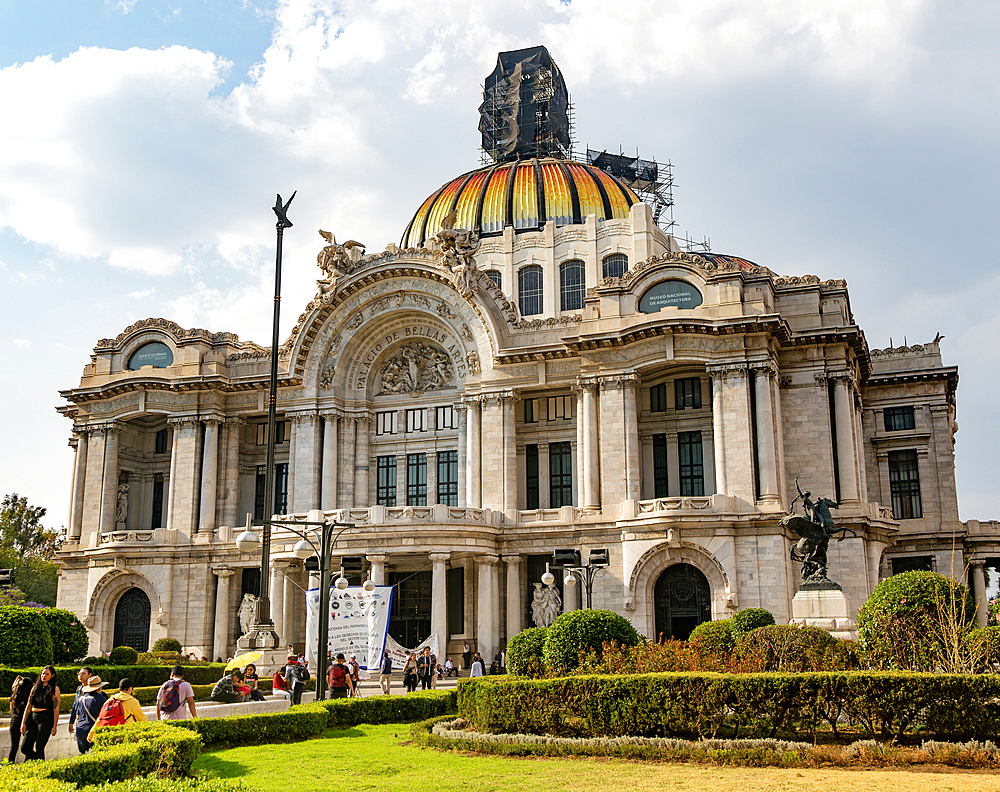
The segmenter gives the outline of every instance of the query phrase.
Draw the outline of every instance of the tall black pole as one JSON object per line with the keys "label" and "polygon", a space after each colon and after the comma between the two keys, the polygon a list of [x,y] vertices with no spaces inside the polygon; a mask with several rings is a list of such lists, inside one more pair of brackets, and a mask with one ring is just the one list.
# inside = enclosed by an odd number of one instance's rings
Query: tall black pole
{"label": "tall black pole", "polygon": [[330,606],[331,566],[332,535],[336,525],[331,523],[325,523],[322,529],[319,571],[320,575],[320,594],[316,667],[316,700],[325,699],[326,687],[328,634]]}
{"label": "tall black pole", "polygon": [[270,520],[274,509],[276,416],[279,339],[280,301],[283,231],[293,226],[285,214],[296,193],[283,205],[279,194],[273,210],[277,216],[276,229],[276,254],[272,336],[268,406],[267,443],[265,477],[265,522],[262,533],[259,593],[257,604],[256,648],[274,648],[277,642],[270,613],[269,584],[269,560],[271,540],[271,529]]}

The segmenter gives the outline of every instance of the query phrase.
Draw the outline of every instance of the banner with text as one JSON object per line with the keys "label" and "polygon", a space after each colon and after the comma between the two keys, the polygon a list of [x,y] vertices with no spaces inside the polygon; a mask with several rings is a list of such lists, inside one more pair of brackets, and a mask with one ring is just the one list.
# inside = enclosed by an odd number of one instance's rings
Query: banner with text
{"label": "banner with text", "polygon": [[408,649],[402,646],[390,636],[386,636],[385,647],[385,651],[388,651],[393,663],[393,669],[402,669],[407,658],[411,653],[419,655],[423,650],[424,647],[430,647],[432,656],[438,657],[438,637],[436,632],[435,632],[413,649]]}
{"label": "banner with text", "polygon": [[[392,586],[378,586],[369,594],[360,585],[342,590],[331,587],[328,635],[328,648],[334,658],[339,653],[343,653],[347,659],[354,653],[361,668],[368,669],[370,657],[371,669],[377,670],[386,644],[388,623],[391,606]],[[311,650],[310,657],[317,657],[320,589],[311,589],[306,592],[307,618],[307,629],[306,640]]]}

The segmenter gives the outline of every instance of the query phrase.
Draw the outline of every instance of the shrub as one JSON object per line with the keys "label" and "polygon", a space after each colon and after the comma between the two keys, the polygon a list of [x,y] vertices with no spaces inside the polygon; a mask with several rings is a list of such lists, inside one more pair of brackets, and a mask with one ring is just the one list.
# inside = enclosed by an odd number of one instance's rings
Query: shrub
{"label": "shrub", "polygon": [[544,671],[543,650],[548,628],[540,627],[532,627],[523,630],[509,640],[506,650],[506,667],[509,672],[517,675],[530,676],[541,676]]}
{"label": "shrub", "polygon": [[52,664],[53,654],[52,638],[46,621],[39,610],[24,607],[9,606],[0,608],[0,665],[14,666],[43,665]]}
{"label": "shrub", "polygon": [[178,640],[171,638],[161,638],[154,642],[152,649],[153,653],[166,652],[180,653],[182,650],[181,644]]}
{"label": "shrub", "polygon": [[779,671],[788,672],[821,671],[826,669],[828,656],[837,642],[829,632],[819,627],[802,627],[794,625],[773,625],[758,628],[748,635],[736,648],[736,663],[743,672],[766,672]]}
{"label": "shrub", "polygon": [[972,629],[966,636],[967,651],[974,671],[978,672],[993,671],[1000,662],[1000,626],[988,626],[983,628]]}
{"label": "shrub", "polygon": [[972,598],[965,587],[942,575],[927,571],[911,571],[895,575],[879,583],[859,612],[858,619],[859,642],[870,663],[878,668],[916,670],[935,670],[944,664],[950,651],[974,625],[975,606]]}
{"label": "shrub", "polygon": [[[159,686],[170,677],[170,667],[158,665],[128,665],[124,666],[85,662],[80,665],[98,666],[97,673],[114,688],[123,677],[130,677],[137,687]],[[213,684],[220,679],[224,671],[224,664],[206,664],[202,665],[182,664],[185,668],[185,680],[194,685],[204,685]],[[15,677],[19,673],[37,677],[41,670],[41,666],[0,667],[0,691],[9,691]],[[76,676],[80,666],[56,666],[57,683],[62,692],[74,691],[78,684]]]}
{"label": "shrub", "polygon": [[588,654],[582,662],[579,670],[583,673],[630,674],[639,674],[670,671],[675,672],[700,670],[700,659],[686,641],[668,640],[659,643],[641,642],[633,647],[624,647],[610,642],[605,643],[601,657],[594,653]]}
{"label": "shrub", "polygon": [[836,671],[853,671],[867,667],[862,658],[859,645],[856,641],[843,639],[839,640],[835,639],[834,643],[826,653],[824,667],[817,670]]}
{"label": "shrub", "polygon": [[180,652],[167,651],[157,652],[149,652],[139,653],[138,657],[137,664],[142,665],[167,665],[172,666],[179,663],[184,664],[192,662],[184,658]]}
{"label": "shrub", "polygon": [[733,638],[738,642],[747,635],[757,628],[776,624],[773,616],[768,610],[761,608],[749,608],[737,612],[731,620]]}
{"label": "shrub", "polygon": [[725,670],[736,644],[732,630],[732,619],[704,622],[695,627],[689,638],[689,645],[697,661],[699,668],[703,670]]}
{"label": "shrub", "polygon": [[109,655],[109,660],[111,664],[118,665],[133,665],[137,664],[138,658],[138,652],[134,648],[126,646],[120,646],[112,649]]}
{"label": "shrub", "polygon": [[68,610],[56,608],[46,608],[39,611],[48,626],[52,638],[54,663],[68,663],[83,657],[87,651],[89,643],[86,629],[74,613]]}
{"label": "shrub", "polygon": [[612,611],[587,609],[567,612],[560,615],[547,631],[543,649],[543,658],[547,671],[571,670],[579,664],[581,655],[590,651],[601,653],[604,642],[613,642],[619,645],[634,646],[640,642],[638,633],[629,621]]}

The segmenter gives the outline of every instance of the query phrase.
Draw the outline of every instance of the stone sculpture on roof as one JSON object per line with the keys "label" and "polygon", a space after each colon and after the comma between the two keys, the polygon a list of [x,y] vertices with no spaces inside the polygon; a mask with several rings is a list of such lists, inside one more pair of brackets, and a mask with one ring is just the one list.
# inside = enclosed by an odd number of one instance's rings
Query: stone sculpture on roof
{"label": "stone sculpture on roof", "polygon": [[457,210],[452,210],[442,219],[440,232],[432,238],[438,245],[438,253],[444,266],[452,273],[452,279],[456,288],[463,297],[469,297],[477,288],[476,277],[478,273],[475,260],[475,255],[481,245],[478,233],[467,229],[455,229],[454,225],[457,219]]}

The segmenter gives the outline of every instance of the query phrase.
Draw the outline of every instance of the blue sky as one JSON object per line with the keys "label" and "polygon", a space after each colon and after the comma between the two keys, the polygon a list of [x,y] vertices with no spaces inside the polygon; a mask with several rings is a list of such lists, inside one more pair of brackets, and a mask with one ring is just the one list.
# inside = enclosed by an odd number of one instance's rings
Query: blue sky
{"label": "blue sky", "polygon": [[133,321],[153,315],[266,343],[269,335],[274,193],[299,192],[286,242],[285,331],[313,293],[319,226],[365,242],[372,252],[398,240],[411,214],[433,188],[478,164],[477,112],[480,86],[500,50],[545,43],[560,64],[574,98],[579,146],[633,150],[675,163],[678,230],[783,273],[847,278],[854,312],[872,347],[927,341],[942,332],[945,361],[960,366],[957,454],[961,518],[1000,519],[995,452],[1000,440],[995,404],[1000,385],[998,179],[1000,6],[986,0],[935,2],[928,0],[634,0],[626,5],[599,0],[479,2],[475,0],[346,0],[54,2],[17,3],[0,1],[0,284],[0,388],[3,395],[0,490],[20,492],[49,509],[52,525],[65,522],[69,492],[69,423],[55,413],[59,390],[75,385],[97,339],[115,335]]}

